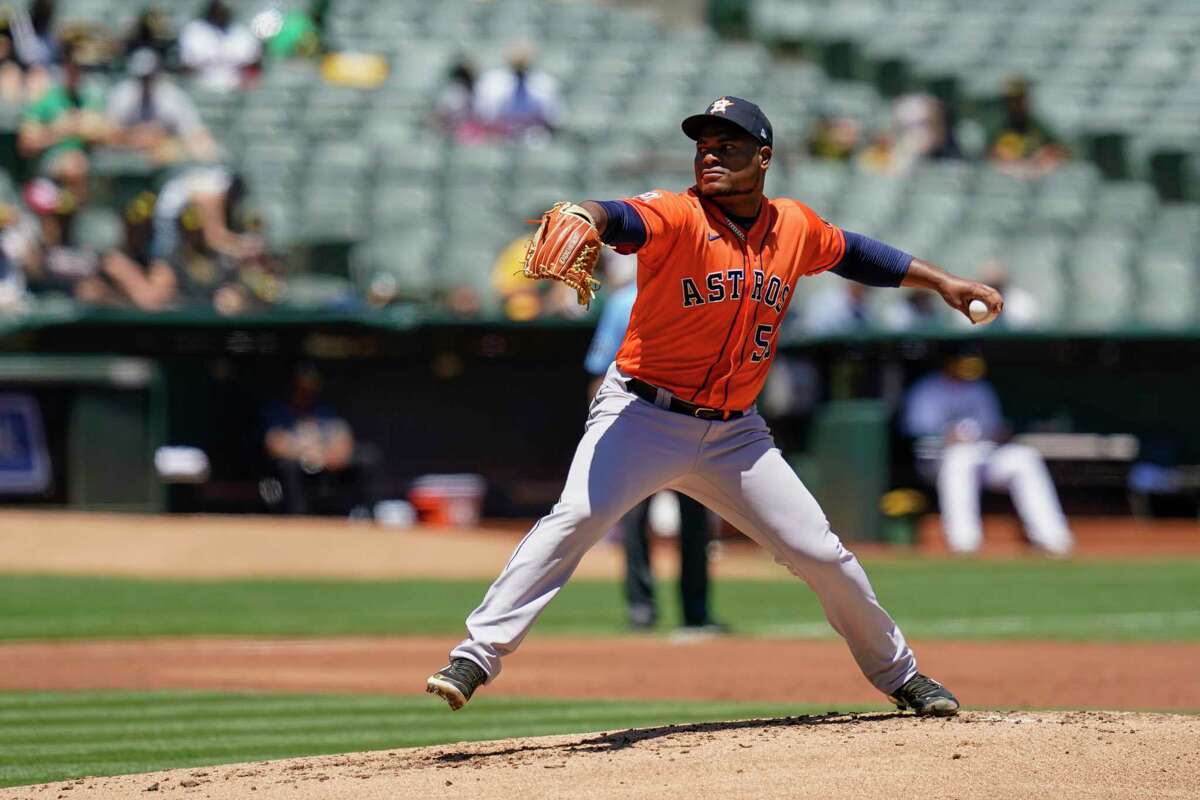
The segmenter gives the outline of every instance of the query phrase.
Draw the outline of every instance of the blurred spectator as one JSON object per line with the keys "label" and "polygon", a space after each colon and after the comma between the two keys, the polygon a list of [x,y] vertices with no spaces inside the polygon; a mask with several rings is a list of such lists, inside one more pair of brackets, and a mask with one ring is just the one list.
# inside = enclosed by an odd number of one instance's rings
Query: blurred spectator
{"label": "blurred spectator", "polygon": [[879,131],[873,138],[870,144],[859,153],[855,159],[857,166],[863,173],[886,176],[903,174],[911,165],[911,161],[898,153],[891,133],[887,131]]}
{"label": "blurred spectator", "polygon": [[862,139],[861,128],[857,120],[847,116],[835,117],[823,115],[817,118],[809,132],[807,143],[807,152],[815,158],[826,160],[850,161],[858,149]]}
{"label": "blurred spectator", "polygon": [[22,193],[25,204],[36,217],[36,225],[23,227],[19,235],[24,241],[14,242],[14,251],[19,253],[18,262],[25,274],[29,288],[33,293],[67,295],[82,303],[95,304],[110,302],[113,294],[100,275],[100,258],[93,250],[73,246],[72,229],[78,207],[70,191],[59,186],[49,178],[39,177],[27,184]]}
{"label": "blurred spectator", "polygon": [[158,5],[151,5],[143,10],[139,15],[124,42],[123,51],[127,60],[139,51],[149,50],[158,56],[159,62],[166,68],[176,67],[178,56],[178,41],[173,32],[169,16]]}
{"label": "blurred spectator", "polygon": [[435,104],[434,115],[434,123],[443,131],[454,136],[460,143],[470,143],[482,141],[488,137],[488,128],[475,114],[475,89],[477,81],[476,68],[469,58],[463,56],[451,67],[446,83],[440,91]]}
{"label": "blurred spectator", "polygon": [[177,298],[178,282],[174,271],[166,261],[150,257],[155,203],[156,198],[152,193],[144,192],[133,199],[123,211],[123,241],[120,247],[106,254],[103,264],[103,273],[123,298],[139,309],[151,311],[162,310]]}
{"label": "blurred spectator", "polygon": [[231,8],[222,0],[210,0],[202,17],[187,23],[180,33],[180,55],[184,67],[195,73],[201,86],[216,91],[230,91],[241,87],[248,71],[257,66],[261,58],[261,43],[246,26],[233,22]]}
{"label": "blurred spectator", "polygon": [[532,44],[521,42],[509,47],[506,66],[490,70],[480,77],[475,90],[475,110],[480,120],[500,136],[514,138],[530,134],[552,132],[558,125],[563,113],[557,81],[546,73],[532,68],[536,52]]}
{"label": "blurred spectator", "polygon": [[802,330],[807,333],[820,335],[851,332],[867,329],[870,325],[870,314],[868,303],[870,288],[858,282],[839,279],[836,283],[816,293],[806,302],[802,312]]}
{"label": "blurred spectator", "polygon": [[1048,554],[1065,557],[1074,545],[1054,487],[1040,452],[1024,445],[1003,442],[1007,437],[998,397],[991,385],[984,379],[985,363],[976,355],[956,355],[946,359],[943,370],[928,375],[911,386],[905,401],[902,424],[905,435],[926,439],[917,443],[918,469],[927,479],[936,480],[944,534],[952,552],[967,553],[977,550],[982,542],[980,495],[982,488],[1009,491],[1031,543]]}
{"label": "blurred spectator", "polygon": [[86,148],[107,139],[109,129],[103,114],[103,96],[83,86],[83,73],[73,46],[63,44],[62,82],[54,85],[25,109],[18,135],[18,149],[25,158],[40,158],[39,167],[41,173],[52,177],[69,189],[76,204],[85,203],[90,166]]}
{"label": "blurred spectator", "polygon": [[531,233],[524,233],[512,240],[501,252],[493,263],[491,270],[492,287],[500,298],[505,316],[509,319],[517,321],[526,321],[534,319],[542,314],[542,295],[545,290],[542,285],[547,281],[531,281],[523,276],[524,259],[530,240]]}
{"label": "blurred spectator", "polygon": [[322,52],[321,32],[325,15],[330,5],[330,0],[313,0],[308,9],[294,8],[284,11],[272,6],[255,17],[251,25],[253,32],[265,41],[266,56],[277,61],[295,58],[311,58]]}
{"label": "blurred spectator", "polygon": [[25,275],[19,262],[20,256],[19,245],[14,236],[19,236],[19,228],[21,221],[21,212],[14,204],[0,203],[0,314],[15,314],[25,310],[27,301]]}
{"label": "blurred spectator", "polygon": [[26,100],[25,85],[25,71],[17,56],[7,11],[0,11],[0,102],[10,105],[20,105]]}
{"label": "blurred spectator", "polygon": [[[586,315],[588,309],[579,305],[576,291],[558,281],[533,281],[526,278],[523,273],[524,259],[532,233],[522,233],[507,245],[493,263],[491,269],[491,287],[500,300],[504,314],[511,320],[526,321],[538,318],[578,318]],[[543,211],[537,210],[526,215],[526,219],[538,219]]]}
{"label": "blurred spectator", "polygon": [[1054,170],[1068,158],[1068,152],[1048,126],[1034,115],[1030,107],[1030,86],[1024,78],[1014,77],[1007,82],[1004,94],[1004,110],[998,125],[989,133],[988,148],[990,160],[999,168],[1020,177],[1036,178]]}
{"label": "blurred spectator", "polygon": [[8,23],[12,32],[13,43],[17,50],[17,59],[26,70],[48,72],[60,58],[58,37],[54,36],[54,0],[32,0],[27,8],[11,8]]}
{"label": "blurred spectator", "polygon": [[262,483],[262,493],[267,502],[289,514],[303,514],[335,510],[339,513],[349,513],[351,509],[365,503],[365,483],[361,464],[355,462],[356,441],[350,424],[321,399],[322,380],[319,372],[312,366],[302,366],[293,375],[286,398],[270,403],[264,410],[264,448],[275,475]]}
{"label": "blurred spectator", "polygon": [[864,172],[883,175],[899,175],[908,173],[923,161],[936,159],[961,158],[962,154],[947,124],[945,109],[942,103],[932,96],[923,94],[909,94],[898,98],[893,104],[887,129],[876,133],[869,145],[858,153],[856,163]]}
{"label": "blurred spectator", "polygon": [[589,389],[589,397],[595,394],[625,335],[637,291],[636,279],[637,259],[635,254],[621,254],[607,248],[602,251],[600,266],[604,296],[602,310],[584,364],[586,370],[593,376]]}
{"label": "blurred spectator", "polygon": [[162,73],[160,58],[152,49],[141,49],[131,54],[126,65],[131,77],[113,87],[108,99],[106,116],[113,130],[108,141],[113,146],[141,151],[160,165],[186,159],[201,161],[214,161],[217,155],[216,145],[192,100]]}
{"label": "blurred spectator", "polygon": [[256,234],[237,232],[241,225],[241,203],[245,189],[242,179],[219,166],[195,166],[187,169],[164,184],[155,204],[150,257],[171,265],[179,278],[184,295],[189,298],[210,300],[216,310],[224,314],[234,314],[245,310],[253,298],[240,280],[239,269],[248,262],[258,262],[265,258],[264,240]]}
{"label": "blurred spectator", "polygon": [[909,94],[897,98],[892,107],[892,126],[896,143],[895,148],[907,168],[920,161],[929,160],[963,158],[962,152],[948,124],[947,111],[943,103],[933,96],[925,94]]}
{"label": "blurred spectator", "polygon": [[[883,328],[894,331],[906,331],[939,326],[942,321],[940,302],[934,293],[923,291],[905,291],[898,301],[887,303],[879,313],[880,323]],[[1006,310],[1007,314],[1008,295],[1005,294]]]}

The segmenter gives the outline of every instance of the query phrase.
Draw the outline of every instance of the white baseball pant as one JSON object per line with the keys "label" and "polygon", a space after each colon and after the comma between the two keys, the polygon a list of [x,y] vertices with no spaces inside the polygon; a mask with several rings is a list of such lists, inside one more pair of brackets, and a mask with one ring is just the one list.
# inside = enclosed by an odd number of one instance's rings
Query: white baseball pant
{"label": "white baseball pant", "polygon": [[1065,555],[1072,550],[1073,540],[1050,476],[1040,453],[1031,447],[1012,443],[1001,446],[989,441],[948,444],[943,453],[937,479],[943,531],[949,547],[956,552],[974,552],[982,543],[982,524],[980,512],[980,488],[1009,491],[1031,543],[1051,553]]}
{"label": "white baseball pant", "polygon": [[632,507],[658,490],[670,488],[695,498],[747,534],[814,590],[833,629],[846,640],[862,672],[876,688],[888,695],[917,673],[915,659],[897,625],[878,602],[863,568],[835,535],[816,501],[784,460],[762,418],[755,412],[731,421],[707,421],[666,410],[671,396],[663,390],[654,405],[629,392],[619,371],[612,366],[594,400],[561,496],[549,514],[538,521],[519,545],[477,609],[467,619],[468,638],[451,651],[451,657],[467,657],[481,666],[491,682],[500,672],[502,657],[515,651],[539,615],[567,581],[584,554]]}

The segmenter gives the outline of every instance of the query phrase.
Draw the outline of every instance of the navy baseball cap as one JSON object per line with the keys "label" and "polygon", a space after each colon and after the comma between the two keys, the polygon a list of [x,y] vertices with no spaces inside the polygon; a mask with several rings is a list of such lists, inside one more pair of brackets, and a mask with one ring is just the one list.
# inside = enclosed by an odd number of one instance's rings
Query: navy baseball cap
{"label": "navy baseball cap", "polygon": [[749,101],[737,97],[723,96],[709,105],[704,113],[691,116],[682,121],[682,131],[690,138],[696,140],[704,125],[712,120],[723,120],[732,123],[743,130],[764,145],[773,146],[773,133],[771,124],[760,108]]}

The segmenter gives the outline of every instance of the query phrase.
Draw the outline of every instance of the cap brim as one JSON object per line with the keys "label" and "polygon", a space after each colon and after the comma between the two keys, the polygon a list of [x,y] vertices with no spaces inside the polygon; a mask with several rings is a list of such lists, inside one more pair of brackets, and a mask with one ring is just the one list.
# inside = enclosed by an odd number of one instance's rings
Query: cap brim
{"label": "cap brim", "polygon": [[740,124],[720,114],[705,113],[690,116],[683,120],[681,127],[686,136],[694,140],[698,139],[704,126],[714,121],[725,123],[750,136],[757,141],[762,141],[755,134]]}

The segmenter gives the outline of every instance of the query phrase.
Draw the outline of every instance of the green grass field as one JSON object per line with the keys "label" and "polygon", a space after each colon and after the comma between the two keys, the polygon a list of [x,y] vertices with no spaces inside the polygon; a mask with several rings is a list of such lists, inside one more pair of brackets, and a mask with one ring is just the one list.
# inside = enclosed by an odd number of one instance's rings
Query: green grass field
{"label": "green grass field", "polygon": [[[481,697],[466,714],[451,714],[429,698],[188,692],[79,692],[75,693],[0,693],[0,785],[10,786],[82,776],[483,739],[819,712],[830,709],[777,705],[534,700]],[[173,581],[33,575],[0,577],[0,640],[211,635],[300,636],[379,635],[460,635],[465,614],[482,598],[486,581],[322,581],[300,580]],[[1200,640],[1200,560],[1113,562],[873,560],[867,569],[882,600],[912,638],[1030,638],[1054,640]],[[720,581],[715,588],[715,612],[742,633],[766,636],[831,637],[814,595],[799,581],[785,578],[777,581]],[[538,635],[601,635],[623,633],[623,603],[615,581],[571,581],[538,624]],[[660,586],[666,622],[676,619],[674,584]]]}
{"label": "green grass field", "polygon": [[466,713],[454,714],[425,697],[401,697],[188,692],[0,693],[0,786],[24,785],[91,775],[106,775],[308,755],[390,749],[450,742],[606,730],[712,720],[746,719],[826,712],[828,708],[763,704],[533,700],[480,697]]}
{"label": "green grass field", "polygon": [[[300,636],[377,635],[458,635],[465,616],[480,600],[487,585],[485,581],[322,581],[298,580],[174,581],[45,576],[0,576],[0,639],[28,639],[216,635]],[[1192,640],[1200,638],[1200,561],[1074,562],[931,562],[899,560],[871,563],[867,567],[881,600],[913,638],[1030,638],[1064,640]],[[715,612],[742,633],[771,636],[816,637],[832,636],[814,595],[798,580],[760,581],[721,581],[715,586]],[[615,634],[623,631],[623,604],[616,582],[572,580],[538,623],[539,635]],[[674,587],[661,586],[667,622],[676,618]]]}

